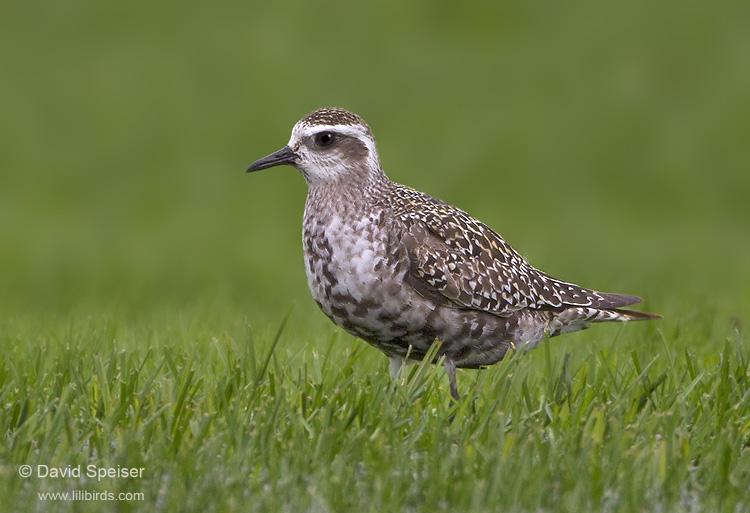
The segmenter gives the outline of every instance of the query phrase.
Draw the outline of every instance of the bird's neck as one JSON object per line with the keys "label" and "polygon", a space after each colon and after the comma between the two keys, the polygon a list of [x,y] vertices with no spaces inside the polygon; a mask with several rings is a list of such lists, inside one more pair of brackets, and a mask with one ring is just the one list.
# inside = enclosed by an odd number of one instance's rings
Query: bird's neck
{"label": "bird's neck", "polygon": [[386,210],[390,207],[383,202],[383,198],[389,196],[388,190],[394,185],[380,170],[382,177],[375,179],[355,182],[349,181],[332,184],[309,184],[308,193],[305,208],[305,224],[312,222],[319,225],[326,225],[334,219],[353,221]]}
{"label": "bird's neck", "polygon": [[375,199],[383,197],[385,192],[391,188],[393,183],[385,174],[379,164],[376,168],[368,169],[363,172],[354,172],[350,170],[342,174],[335,180],[308,180],[308,201],[316,201],[321,204],[329,204],[330,207],[339,208],[344,205],[370,202]]}

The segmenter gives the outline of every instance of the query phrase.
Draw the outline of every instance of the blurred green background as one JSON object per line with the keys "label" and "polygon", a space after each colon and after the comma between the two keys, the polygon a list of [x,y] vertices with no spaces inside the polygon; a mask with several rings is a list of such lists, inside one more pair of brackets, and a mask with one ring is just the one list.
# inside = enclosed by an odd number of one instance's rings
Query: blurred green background
{"label": "blurred green background", "polygon": [[296,304],[291,325],[332,328],[310,300],[302,263],[301,219],[307,186],[291,167],[246,176],[248,164],[286,144],[292,125],[307,112],[323,106],[341,106],[360,114],[374,129],[385,170],[391,178],[460,206],[498,231],[536,266],[556,276],[603,290],[644,295],[648,309],[676,317],[719,311],[739,326],[750,305],[750,59],[750,4],[694,2],[328,2],[169,2],[72,0],[65,2],[3,2],[0,7],[0,302],[4,318],[88,317],[115,313],[130,318],[156,317],[164,312],[210,312],[213,307],[256,323],[276,324],[282,312]]}

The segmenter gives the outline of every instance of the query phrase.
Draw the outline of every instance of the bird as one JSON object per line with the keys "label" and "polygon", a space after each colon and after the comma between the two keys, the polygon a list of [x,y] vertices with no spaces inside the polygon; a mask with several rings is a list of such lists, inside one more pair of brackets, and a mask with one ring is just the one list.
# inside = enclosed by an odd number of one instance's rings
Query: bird
{"label": "bird", "polygon": [[637,296],[601,292],[560,280],[533,267],[494,230],[457,207],[389,179],[383,171],[372,130],[361,117],[344,109],[329,107],[315,110],[295,123],[287,146],[249,165],[247,173],[284,165],[295,167],[303,176],[308,187],[303,218],[304,262],[309,289],[318,306],[329,319],[349,333],[379,349],[389,358],[391,376],[395,380],[407,360],[423,360],[434,343],[440,343],[433,364],[441,360],[449,378],[451,400],[460,401],[456,368],[484,368],[503,359],[509,349],[534,349],[543,339],[588,328],[592,323],[659,319],[660,315],[623,308],[643,301]]}

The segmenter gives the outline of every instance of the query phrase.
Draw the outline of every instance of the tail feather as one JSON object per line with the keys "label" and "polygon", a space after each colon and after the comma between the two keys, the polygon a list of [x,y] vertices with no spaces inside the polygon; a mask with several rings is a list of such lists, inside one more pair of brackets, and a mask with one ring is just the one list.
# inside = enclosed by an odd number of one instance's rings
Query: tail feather
{"label": "tail feather", "polygon": [[606,322],[625,322],[643,320],[650,320],[661,319],[660,315],[652,313],[632,310],[612,308],[613,309],[602,309],[587,307],[573,307],[564,309],[552,317],[549,323],[548,328],[549,336],[553,336],[589,328],[591,323]]}
{"label": "tail feather", "polygon": [[624,294],[606,293],[599,293],[601,299],[598,304],[592,305],[603,309],[614,309],[639,303],[643,301],[641,297]]}
{"label": "tail feather", "polygon": [[596,320],[592,322],[611,321],[626,322],[630,321],[647,320],[651,320],[662,319],[661,315],[653,313],[626,309],[613,309],[611,310],[605,310],[617,316],[614,318],[605,318],[600,321]]}
{"label": "tail feather", "polygon": [[[639,303],[643,300],[641,297],[625,294],[600,292],[592,289],[588,289],[575,284],[556,279],[539,271],[544,283],[551,286],[554,296],[546,298],[550,305],[575,307],[576,306],[597,308],[600,309],[614,309]],[[540,292],[543,297],[545,295]]]}

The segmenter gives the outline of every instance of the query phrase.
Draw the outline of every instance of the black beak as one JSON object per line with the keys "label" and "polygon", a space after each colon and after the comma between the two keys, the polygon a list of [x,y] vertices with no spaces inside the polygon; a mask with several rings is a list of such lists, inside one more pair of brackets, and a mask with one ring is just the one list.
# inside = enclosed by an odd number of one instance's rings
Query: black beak
{"label": "black beak", "polygon": [[286,145],[284,148],[256,161],[247,168],[247,172],[252,172],[280,165],[295,165],[298,156]]}

